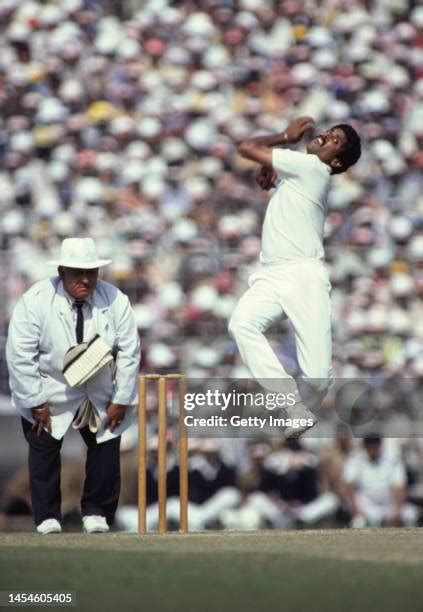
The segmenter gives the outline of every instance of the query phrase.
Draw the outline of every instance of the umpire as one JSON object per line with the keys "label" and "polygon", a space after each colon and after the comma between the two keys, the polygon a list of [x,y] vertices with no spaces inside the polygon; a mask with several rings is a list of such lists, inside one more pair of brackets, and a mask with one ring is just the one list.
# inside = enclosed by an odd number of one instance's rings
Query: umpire
{"label": "umpire", "polygon": [[[68,238],[63,241],[59,260],[50,263],[58,266],[58,275],[34,284],[20,299],[14,310],[10,324],[6,351],[13,404],[21,415],[24,434],[29,446],[29,468],[31,495],[35,523],[38,532],[44,534],[61,531],[60,453],[63,437],[71,424],[78,429],[87,447],[86,472],[81,502],[84,532],[106,532],[114,519],[120,491],[120,436],[131,423],[137,398],[137,379],[140,357],[139,339],[134,316],[127,297],[113,285],[98,279],[99,268],[112,262],[98,257],[94,241],[90,238]],[[65,355],[70,348],[79,345],[83,353],[98,335],[97,343],[110,352],[110,358],[93,355],[88,360],[92,371],[84,373],[79,384],[70,384],[64,373]],[[73,367],[87,368],[87,361],[82,360]],[[111,356],[112,352],[116,356],[115,365]]]}

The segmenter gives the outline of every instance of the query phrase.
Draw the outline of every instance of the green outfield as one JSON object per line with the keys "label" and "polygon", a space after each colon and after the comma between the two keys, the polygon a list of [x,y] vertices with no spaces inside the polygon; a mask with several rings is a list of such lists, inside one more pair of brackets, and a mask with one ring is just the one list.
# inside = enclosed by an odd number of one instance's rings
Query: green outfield
{"label": "green outfield", "polygon": [[138,536],[118,533],[93,535],[69,534],[42,536],[24,533],[0,535],[0,590],[71,590],[77,593],[78,610],[105,610],[159,612],[203,612],[214,611],[249,612],[253,610],[295,612],[367,612],[415,612],[423,610],[423,532],[417,529],[381,530],[268,531],[247,533],[221,532],[182,535],[176,534]]}

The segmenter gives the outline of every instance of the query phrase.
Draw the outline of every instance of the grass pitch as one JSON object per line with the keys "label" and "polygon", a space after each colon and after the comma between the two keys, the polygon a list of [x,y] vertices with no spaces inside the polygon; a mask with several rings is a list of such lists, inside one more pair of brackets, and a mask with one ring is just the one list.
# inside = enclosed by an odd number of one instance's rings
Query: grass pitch
{"label": "grass pitch", "polygon": [[78,610],[104,610],[160,612],[249,612],[253,610],[295,612],[420,612],[423,608],[423,532],[417,529],[391,529],[385,530],[271,531],[242,533],[228,532],[137,536],[126,534],[53,534],[46,536],[25,533],[0,535],[0,590],[50,591],[71,590],[76,592]]}

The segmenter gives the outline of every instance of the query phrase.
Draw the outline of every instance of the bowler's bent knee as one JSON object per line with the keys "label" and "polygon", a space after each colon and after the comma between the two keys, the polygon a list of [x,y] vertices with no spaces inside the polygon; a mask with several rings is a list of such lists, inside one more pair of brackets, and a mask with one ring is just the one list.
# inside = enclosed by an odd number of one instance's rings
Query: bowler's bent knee
{"label": "bowler's bent knee", "polygon": [[236,309],[232,315],[228,325],[228,330],[230,335],[238,342],[242,339],[245,335],[253,333],[263,333],[263,326],[259,322],[252,319],[244,315],[243,313]]}

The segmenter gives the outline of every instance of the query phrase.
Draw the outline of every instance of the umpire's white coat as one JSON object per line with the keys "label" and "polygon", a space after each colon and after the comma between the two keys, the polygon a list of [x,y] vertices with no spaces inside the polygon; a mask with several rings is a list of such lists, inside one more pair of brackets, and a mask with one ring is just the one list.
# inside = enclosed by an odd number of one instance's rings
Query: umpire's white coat
{"label": "umpire's white coat", "polygon": [[[97,434],[97,442],[104,442],[121,434],[132,423],[137,396],[137,382],[140,358],[139,338],[133,313],[127,297],[113,285],[99,280],[90,300],[92,305],[92,320],[95,330],[108,345],[118,350],[117,369],[114,382],[112,376],[112,363],[105,367],[90,381],[78,387],[70,388],[62,373],[64,356],[69,347],[75,344],[75,326],[70,305],[58,276],[35,283],[21,298],[15,308],[10,324],[6,350],[13,404],[21,415],[30,422],[34,422],[30,409],[46,402],[50,403],[52,436],[57,439],[61,439],[71,424],[75,414],[83,400],[88,397],[98,410],[103,423]],[[111,401],[128,406],[123,423],[112,432],[103,429],[107,406]]]}

